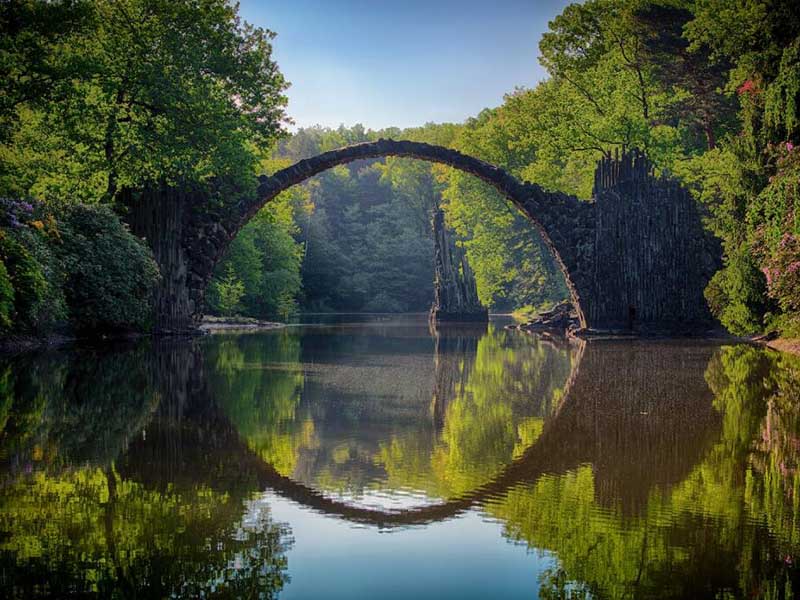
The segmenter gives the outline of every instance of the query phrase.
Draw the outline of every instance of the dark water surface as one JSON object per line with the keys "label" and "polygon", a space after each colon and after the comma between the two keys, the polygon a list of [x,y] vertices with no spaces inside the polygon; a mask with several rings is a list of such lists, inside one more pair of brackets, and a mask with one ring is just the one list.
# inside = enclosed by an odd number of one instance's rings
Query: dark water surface
{"label": "dark water surface", "polygon": [[432,333],[420,318],[371,317],[243,335],[223,334],[190,341],[147,341],[136,346],[79,348],[0,361],[0,596],[29,597],[532,598],[792,598],[800,587],[800,359],[747,346],[675,341],[556,343],[490,325],[488,329],[446,328]]}

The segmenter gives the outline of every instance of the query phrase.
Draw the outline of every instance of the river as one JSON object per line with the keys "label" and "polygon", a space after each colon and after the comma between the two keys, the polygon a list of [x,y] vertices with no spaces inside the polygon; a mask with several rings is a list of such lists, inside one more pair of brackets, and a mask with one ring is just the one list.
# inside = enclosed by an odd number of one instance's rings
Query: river
{"label": "river", "polygon": [[800,358],[746,345],[690,341],[628,341],[560,342],[504,329],[500,320],[483,327],[447,327],[432,331],[421,316],[338,318],[257,333],[209,335],[193,340],[147,340],[134,344],[81,346],[0,360],[0,588],[7,597],[60,597],[473,598],[792,598],[800,587]]}

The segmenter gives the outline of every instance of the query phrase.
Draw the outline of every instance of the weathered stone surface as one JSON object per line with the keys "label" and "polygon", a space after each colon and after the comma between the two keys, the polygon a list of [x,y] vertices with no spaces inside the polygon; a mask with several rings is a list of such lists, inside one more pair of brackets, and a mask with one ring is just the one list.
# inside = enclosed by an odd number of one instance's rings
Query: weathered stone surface
{"label": "weathered stone surface", "polygon": [[470,267],[464,250],[457,247],[451,238],[445,224],[443,211],[437,207],[432,218],[434,241],[434,302],[429,317],[435,322],[488,322],[488,310],[481,303],[478,297],[477,286],[474,275]]}
{"label": "weathered stone surface", "polygon": [[598,329],[680,333],[693,331],[698,327],[712,322],[703,293],[707,282],[719,266],[719,249],[704,231],[698,207],[688,192],[674,180],[654,177],[649,162],[639,153],[629,153],[616,160],[604,160],[598,167],[595,184],[594,274],[592,278],[590,295],[583,299],[583,308],[589,324]]}
{"label": "weathered stone surface", "polygon": [[445,164],[471,174],[496,188],[529,218],[551,252],[564,275],[581,328],[604,330],[626,329],[639,332],[681,333],[712,323],[702,294],[706,283],[718,266],[720,251],[704,232],[697,206],[686,191],[672,180],[654,177],[646,158],[634,152],[601,162],[597,169],[594,198],[586,202],[565,194],[546,191],[536,184],[520,182],[502,169],[451,149],[416,142],[381,139],[328,152],[299,162],[268,177],[259,178],[257,195],[241,195],[235,190],[192,186],[177,190],[164,187],[128,194],[132,230],[147,238],[162,269],[163,282],[156,294],[156,329],[165,332],[183,331],[198,325],[202,316],[205,291],[216,264],[233,238],[257,211],[281,192],[329,168],[357,160],[389,156],[401,156]]}

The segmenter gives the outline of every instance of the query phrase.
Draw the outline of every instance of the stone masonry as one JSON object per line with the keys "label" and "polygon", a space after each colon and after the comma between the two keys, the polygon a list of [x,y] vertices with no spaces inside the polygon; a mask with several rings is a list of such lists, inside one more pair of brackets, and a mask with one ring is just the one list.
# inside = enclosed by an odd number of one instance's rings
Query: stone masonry
{"label": "stone masonry", "polygon": [[547,245],[564,275],[582,327],[597,330],[631,330],[638,332],[682,333],[711,323],[702,290],[718,265],[718,250],[703,230],[700,213],[690,195],[673,180],[655,177],[646,158],[634,152],[600,162],[597,172],[594,198],[586,201],[562,193],[545,191],[539,185],[520,181],[498,167],[450,149],[418,142],[385,140],[349,146],[300,161],[268,177],[260,177],[256,194],[246,194],[214,183],[204,187],[195,185],[179,189],[163,186],[124,194],[129,209],[128,220],[134,232],[147,239],[161,267],[162,282],[156,293],[156,330],[163,333],[182,333],[194,330],[203,314],[205,292],[216,265],[237,233],[257,211],[281,192],[335,166],[362,159],[399,156],[445,164],[471,174],[493,186],[523,212]]}

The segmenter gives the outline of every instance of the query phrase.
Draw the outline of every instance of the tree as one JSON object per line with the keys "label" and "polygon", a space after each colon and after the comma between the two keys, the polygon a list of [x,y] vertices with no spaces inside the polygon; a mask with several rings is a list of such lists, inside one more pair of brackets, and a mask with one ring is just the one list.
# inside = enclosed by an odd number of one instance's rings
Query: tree
{"label": "tree", "polygon": [[57,0],[49,2],[38,0],[6,0],[0,4],[0,80],[4,81],[0,94],[0,142],[5,142],[19,119],[18,109],[25,104],[41,108],[57,98],[59,88],[73,77],[78,77],[85,66],[82,56],[69,48],[77,36],[86,34],[91,21],[92,8],[90,2],[83,0]]}
{"label": "tree", "polygon": [[[695,18],[690,10],[677,6],[648,2],[636,8],[633,13],[633,28],[643,45],[643,59],[650,68],[657,83],[663,91],[674,94],[676,98],[666,107],[664,121],[668,123],[683,121],[688,124],[691,130],[704,138],[706,150],[714,149],[718,138],[735,130],[735,101],[721,92],[727,83],[730,61],[724,57],[713,57],[710,48],[704,44],[692,46],[684,34],[685,27]],[[695,139],[689,139],[685,142],[691,147],[702,147]]]}
{"label": "tree", "polygon": [[688,161],[679,171],[694,185],[698,196],[710,209],[712,227],[723,240],[726,262],[725,270],[715,278],[709,292],[721,312],[736,316],[734,330],[751,332],[773,327],[795,335],[800,328],[800,320],[790,282],[800,260],[795,240],[800,234],[796,208],[797,156],[792,142],[800,133],[800,10],[797,3],[783,0],[723,2],[719,0],[704,0],[693,6],[693,19],[685,25],[685,36],[691,43],[690,50],[707,52],[714,61],[730,63],[725,91],[738,105],[736,134],[723,139],[718,149]]}
{"label": "tree", "polygon": [[241,285],[241,295],[233,305],[241,304],[240,309],[248,315],[261,318],[286,318],[297,310],[297,299],[302,287],[300,268],[303,255],[303,246],[292,237],[299,231],[296,225],[294,212],[304,201],[303,189],[295,189],[285,193],[262,210],[247,224],[233,241],[227,253],[216,269],[208,299],[211,310],[228,315],[232,306],[226,306],[222,291],[231,292],[229,277],[233,274],[237,283]]}
{"label": "tree", "polygon": [[224,277],[213,283],[218,299],[218,307],[220,312],[225,316],[230,316],[238,314],[241,309],[241,300],[246,291],[244,283],[236,277],[233,267],[229,266]]}
{"label": "tree", "polygon": [[[270,145],[283,131],[286,82],[271,57],[272,32],[241,23],[236,7],[224,0],[96,0],[90,3],[55,2],[53,8],[81,7],[81,27],[60,35],[59,27],[51,36],[56,42],[33,42],[28,61],[37,72],[69,63],[54,75],[16,76],[23,81],[6,103],[16,107],[17,124],[3,152],[5,187],[17,180],[16,191],[37,196],[111,200],[122,186],[137,187],[148,181],[177,181],[183,178],[204,180],[212,176],[236,179],[251,186],[257,156],[254,147]],[[43,16],[15,36],[27,43],[50,21]],[[32,0],[22,3],[30,12],[52,18],[39,1]],[[66,176],[49,173],[51,164],[58,162]],[[62,61],[61,56],[80,56],[80,61]],[[32,80],[47,82],[35,87]]]}
{"label": "tree", "polygon": [[[301,273],[303,290],[300,304],[305,310],[372,311],[423,311],[429,308],[432,297],[432,243],[429,215],[435,184],[430,165],[417,161],[381,159],[356,162],[328,170],[303,185],[305,198],[294,215],[300,229],[294,235],[304,248]],[[317,127],[300,130],[279,145],[278,157],[289,162],[342,146],[388,135],[402,135],[397,132],[373,131],[357,126],[334,130]]]}

